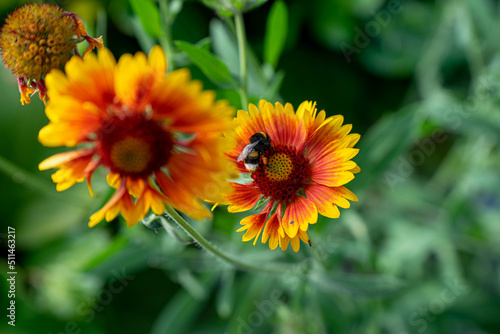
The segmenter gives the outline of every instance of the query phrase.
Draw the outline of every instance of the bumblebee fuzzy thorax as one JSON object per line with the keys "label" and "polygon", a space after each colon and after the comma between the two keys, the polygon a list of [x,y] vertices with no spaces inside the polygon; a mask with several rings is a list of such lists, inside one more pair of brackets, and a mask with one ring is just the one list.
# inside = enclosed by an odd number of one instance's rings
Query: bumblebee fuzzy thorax
{"label": "bumblebee fuzzy thorax", "polygon": [[272,144],[271,140],[267,134],[262,132],[258,132],[251,136],[249,140],[249,144],[244,148],[238,157],[237,161],[244,161],[245,167],[248,171],[253,172],[256,170],[261,162],[265,165],[267,162],[267,157],[264,155],[272,148]]}

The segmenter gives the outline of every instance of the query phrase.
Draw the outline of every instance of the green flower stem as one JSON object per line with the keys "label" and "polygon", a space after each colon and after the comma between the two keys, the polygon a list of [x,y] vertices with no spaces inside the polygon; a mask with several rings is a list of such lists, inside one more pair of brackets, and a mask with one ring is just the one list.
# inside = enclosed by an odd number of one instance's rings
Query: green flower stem
{"label": "green flower stem", "polygon": [[160,12],[162,25],[163,34],[160,38],[160,43],[165,51],[166,56],[168,63],[167,72],[171,72],[174,68],[174,62],[172,41],[171,34],[171,24],[169,16],[168,0],[160,0],[159,3]]}
{"label": "green flower stem", "polygon": [[[166,205],[166,214],[176,223],[197,243],[207,251],[216,257],[238,268],[249,271],[261,271],[285,274],[292,271],[293,268],[284,264],[274,264],[271,266],[259,266],[247,263],[236,258],[226,253],[213,245],[207,240],[195,229],[187,222],[170,206]],[[166,222],[160,220],[164,228],[166,228]]]}
{"label": "green flower stem", "polygon": [[240,87],[239,91],[241,99],[242,108],[248,108],[247,85],[247,69],[246,46],[246,42],[245,31],[242,13],[238,11],[235,15],[235,20],[236,32],[238,44],[239,59],[240,65]]}

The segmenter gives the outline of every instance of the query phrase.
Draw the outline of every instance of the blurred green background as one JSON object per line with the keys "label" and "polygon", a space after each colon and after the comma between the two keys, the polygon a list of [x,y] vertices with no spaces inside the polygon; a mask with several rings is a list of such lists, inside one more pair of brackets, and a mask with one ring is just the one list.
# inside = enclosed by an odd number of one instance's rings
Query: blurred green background
{"label": "blurred green background", "polygon": [[[58,194],[49,177],[53,171],[38,172],[38,163],[59,149],[42,147],[37,140],[38,130],[47,123],[42,102],[35,96],[31,105],[21,106],[14,76],[5,68],[0,69],[1,102],[0,123],[1,288],[2,312],[0,333],[243,333],[384,333],[391,334],[436,333],[479,334],[500,332],[500,9],[499,1],[487,0],[323,0],[269,1],[248,1],[244,19],[249,47],[249,96],[252,103],[261,98],[291,102],[296,108],[303,100],[313,100],[330,115],[341,114],[361,137],[359,155],[354,159],[363,170],[348,187],[360,198],[336,220],[322,219],[308,230],[314,247],[303,245],[298,253],[269,250],[268,245],[241,243],[241,233],[235,233],[244,214],[230,215],[224,207],[217,208],[212,221],[191,223],[219,247],[243,260],[259,264],[287,262],[291,269],[280,275],[236,270],[189,242],[184,232],[172,225],[172,231],[150,229],[141,224],[128,228],[120,219],[88,229],[88,217],[102,205],[107,187],[102,181],[105,171],[93,178],[96,196],[91,198],[84,183]],[[176,40],[189,42],[221,59],[237,82],[239,73],[234,20],[226,11],[239,1],[167,1],[108,0],[50,2],[81,15],[91,36],[103,35],[105,44],[116,55],[148,50],[155,43],[174,45],[170,65],[190,68],[194,76],[238,109],[242,105],[236,88],[209,76]],[[16,328],[7,325],[7,231],[8,225],[16,229]],[[25,1],[3,0],[0,5],[1,24],[7,15]]]}

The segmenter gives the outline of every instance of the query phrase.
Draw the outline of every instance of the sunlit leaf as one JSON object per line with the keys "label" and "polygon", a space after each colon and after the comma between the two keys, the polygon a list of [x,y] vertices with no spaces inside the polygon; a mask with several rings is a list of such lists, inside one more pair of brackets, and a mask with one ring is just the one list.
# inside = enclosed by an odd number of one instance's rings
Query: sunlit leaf
{"label": "sunlit leaf", "polygon": [[175,44],[178,48],[185,52],[193,62],[193,63],[201,69],[205,75],[216,83],[223,84],[236,84],[235,80],[232,77],[226,65],[212,54],[208,51],[202,48],[183,41],[176,41]]}
{"label": "sunlit leaf", "polygon": [[288,20],[288,10],[286,5],[282,0],[274,2],[268,15],[266,26],[266,32],[264,38],[264,61],[275,67],[283,50],[287,38]]}
{"label": "sunlit leaf", "polygon": [[144,29],[149,35],[156,38],[162,36],[162,31],[160,17],[158,8],[153,0],[129,0],[132,7],[134,11],[139,18]]}

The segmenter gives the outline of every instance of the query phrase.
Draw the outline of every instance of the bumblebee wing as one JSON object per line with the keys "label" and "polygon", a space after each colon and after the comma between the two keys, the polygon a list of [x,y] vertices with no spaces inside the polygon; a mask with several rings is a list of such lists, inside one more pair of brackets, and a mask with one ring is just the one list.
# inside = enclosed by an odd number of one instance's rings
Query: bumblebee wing
{"label": "bumblebee wing", "polygon": [[251,143],[246,146],[245,147],[238,157],[237,160],[238,162],[242,161],[252,152],[254,148],[259,142],[260,141],[256,141],[256,142]]}

